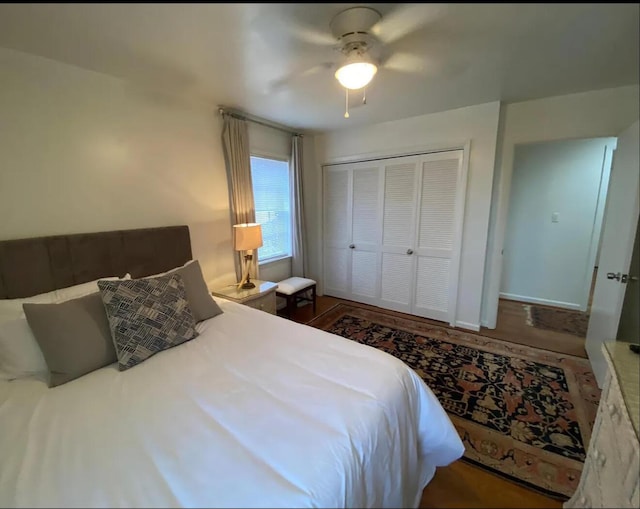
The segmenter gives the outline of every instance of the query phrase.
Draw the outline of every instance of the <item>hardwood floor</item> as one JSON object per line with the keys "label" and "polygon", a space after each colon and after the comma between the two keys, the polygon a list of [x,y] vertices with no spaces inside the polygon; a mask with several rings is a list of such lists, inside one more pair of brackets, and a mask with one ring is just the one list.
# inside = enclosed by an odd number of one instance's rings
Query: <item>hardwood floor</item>
{"label": "hardwood floor", "polygon": [[[510,300],[500,299],[499,303],[497,329],[489,329],[482,327],[478,334],[552,351],[586,358],[585,343],[585,338],[580,337],[570,334],[538,329],[526,324],[527,314],[525,308],[525,303]],[[346,300],[327,296],[318,296],[316,316],[327,310],[338,302],[351,302]],[[307,305],[296,309],[292,319],[301,323],[306,323],[314,317],[311,306]],[[413,319],[417,319],[440,326],[449,326],[442,322],[408,315]],[[404,314],[384,310],[401,316]]]}
{"label": "hardwood floor", "polygon": [[[585,338],[569,334],[539,329],[526,325],[527,315],[525,308],[527,303],[504,299],[500,299],[499,303],[496,329],[481,328],[480,333],[487,336],[558,352],[586,358]],[[588,301],[587,312],[589,312],[593,298],[598,269],[596,266],[592,275],[590,293]]]}
{"label": "hardwood floor", "polygon": [[479,334],[494,338],[513,342],[556,352],[578,356],[586,358],[585,343],[585,338],[570,334],[540,329],[530,326],[526,324],[527,314],[525,308],[526,303],[515,301],[500,299],[499,303],[496,329],[489,329],[481,327]]}
{"label": "hardwood floor", "polygon": [[424,490],[419,507],[424,509],[431,508],[562,508],[562,503],[490,473],[480,468],[460,460],[446,467],[438,468],[434,478]]}
{"label": "hardwood floor", "polygon": [[[460,460],[447,467],[438,469],[434,478],[424,490],[419,508],[562,508],[562,503],[475,466]],[[549,338],[544,334],[537,334],[530,330],[535,328],[526,325],[526,315],[520,302],[520,310],[514,301],[501,301],[499,309],[499,328],[494,330],[482,329],[479,333],[500,339],[507,339],[520,343],[584,356],[584,340],[566,334]],[[301,323],[306,323],[339,302],[350,302],[340,299],[321,295],[317,300],[317,307],[315,315],[310,304],[296,309],[291,319]],[[446,325],[441,322],[425,319],[420,319],[438,325]],[[556,348],[547,348],[551,345]]]}

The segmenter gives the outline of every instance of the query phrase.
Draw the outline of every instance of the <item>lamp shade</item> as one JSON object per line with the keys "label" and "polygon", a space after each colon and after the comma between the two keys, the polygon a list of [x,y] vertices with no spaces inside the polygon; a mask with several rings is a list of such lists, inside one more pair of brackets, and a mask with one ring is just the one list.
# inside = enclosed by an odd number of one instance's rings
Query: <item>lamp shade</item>
{"label": "lamp shade", "polygon": [[263,245],[261,225],[257,223],[245,223],[234,225],[234,246],[235,250],[241,251],[257,249]]}
{"label": "lamp shade", "polygon": [[342,66],[336,71],[335,76],[342,86],[348,89],[359,89],[365,86],[370,82],[377,71],[377,66],[370,62],[362,61],[354,61]]}

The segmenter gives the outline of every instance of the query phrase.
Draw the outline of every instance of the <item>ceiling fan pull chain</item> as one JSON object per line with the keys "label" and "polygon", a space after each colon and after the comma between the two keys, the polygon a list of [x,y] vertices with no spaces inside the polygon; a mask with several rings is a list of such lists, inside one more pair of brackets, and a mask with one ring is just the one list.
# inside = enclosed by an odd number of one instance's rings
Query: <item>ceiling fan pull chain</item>
{"label": "ceiling fan pull chain", "polygon": [[368,104],[366,102],[366,85],[363,89],[363,105],[364,105]]}
{"label": "ceiling fan pull chain", "polygon": [[349,118],[348,105],[348,90],[349,89],[345,88],[346,99],[345,106],[345,111],[344,118]]}

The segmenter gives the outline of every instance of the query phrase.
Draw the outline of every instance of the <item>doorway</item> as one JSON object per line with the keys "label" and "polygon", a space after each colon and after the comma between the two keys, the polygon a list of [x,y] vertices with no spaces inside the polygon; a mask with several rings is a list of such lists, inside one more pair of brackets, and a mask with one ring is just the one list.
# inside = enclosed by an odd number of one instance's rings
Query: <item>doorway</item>
{"label": "doorway", "polygon": [[496,329],[483,330],[487,335],[509,339],[518,336],[524,343],[542,348],[586,357],[584,345],[601,243],[600,238],[613,151],[616,145],[616,138],[592,138],[515,145],[514,164],[504,245],[501,284]]}

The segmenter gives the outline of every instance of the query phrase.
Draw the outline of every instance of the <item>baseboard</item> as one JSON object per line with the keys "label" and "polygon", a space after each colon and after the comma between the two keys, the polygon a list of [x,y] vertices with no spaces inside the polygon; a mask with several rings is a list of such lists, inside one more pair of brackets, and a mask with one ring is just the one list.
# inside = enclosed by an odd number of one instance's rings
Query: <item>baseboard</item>
{"label": "baseboard", "polygon": [[579,304],[553,300],[537,298],[501,292],[499,297],[508,300],[512,300],[536,304],[558,307],[579,311],[585,311]]}
{"label": "baseboard", "polygon": [[474,324],[462,321],[456,321],[455,324],[456,327],[459,327],[477,332],[480,331],[480,325],[476,324]]}

